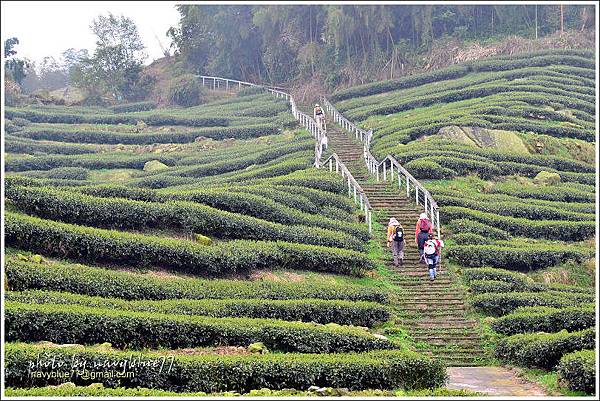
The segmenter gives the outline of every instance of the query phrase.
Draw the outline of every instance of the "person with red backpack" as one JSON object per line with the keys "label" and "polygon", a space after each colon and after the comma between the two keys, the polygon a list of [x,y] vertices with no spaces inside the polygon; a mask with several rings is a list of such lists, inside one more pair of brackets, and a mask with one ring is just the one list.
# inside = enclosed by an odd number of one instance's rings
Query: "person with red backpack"
{"label": "person with red backpack", "polygon": [[393,260],[394,266],[398,266],[398,262],[400,261],[400,266],[403,266],[405,241],[403,228],[398,221],[394,218],[390,218],[388,225],[387,234],[387,246],[392,248]]}
{"label": "person with red backpack", "polygon": [[429,233],[433,233],[433,229],[431,221],[428,218],[426,213],[421,213],[417,222],[416,227],[415,233],[415,237],[419,252],[420,256],[420,262],[425,262],[425,257],[423,251],[425,242],[427,241]]}
{"label": "person with red backpack", "polygon": [[428,265],[430,280],[433,281],[436,277],[437,273],[436,269],[439,259],[442,247],[444,246],[443,241],[435,238],[433,233],[429,233],[428,238],[424,245],[424,255]]}

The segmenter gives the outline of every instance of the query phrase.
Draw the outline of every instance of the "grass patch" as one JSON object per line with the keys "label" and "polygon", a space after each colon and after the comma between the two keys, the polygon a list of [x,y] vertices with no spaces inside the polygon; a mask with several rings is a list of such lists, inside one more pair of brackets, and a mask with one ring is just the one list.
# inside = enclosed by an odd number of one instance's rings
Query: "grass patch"
{"label": "grass patch", "polygon": [[570,397],[577,396],[587,396],[587,394],[581,391],[572,391],[564,387],[560,386],[556,372],[550,372],[539,369],[522,369],[518,375],[530,381],[540,384],[546,391],[550,395],[566,396]]}

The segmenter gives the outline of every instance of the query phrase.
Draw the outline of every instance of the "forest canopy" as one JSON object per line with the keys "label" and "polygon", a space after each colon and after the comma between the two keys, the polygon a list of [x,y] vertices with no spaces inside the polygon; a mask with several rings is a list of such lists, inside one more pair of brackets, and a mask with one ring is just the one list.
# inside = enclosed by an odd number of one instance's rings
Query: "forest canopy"
{"label": "forest canopy", "polygon": [[391,71],[392,78],[395,68],[401,70],[418,61],[420,55],[428,51],[436,39],[453,38],[461,40],[494,41],[510,35],[535,38],[567,30],[594,29],[594,7],[582,5],[548,5],[281,5],[272,6],[258,5],[180,5],[176,7],[181,14],[180,25],[169,29],[172,45],[195,72],[284,84],[299,77],[309,77],[320,71],[326,84],[330,87],[369,79],[373,75],[380,75],[382,70]]}

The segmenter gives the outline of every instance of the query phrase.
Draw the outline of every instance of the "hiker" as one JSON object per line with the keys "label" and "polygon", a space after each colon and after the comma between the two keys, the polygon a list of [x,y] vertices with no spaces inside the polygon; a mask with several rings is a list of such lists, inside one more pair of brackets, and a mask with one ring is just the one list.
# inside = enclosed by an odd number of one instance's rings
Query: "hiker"
{"label": "hiker", "polygon": [[316,122],[320,129],[323,129],[323,125],[324,115],[323,111],[319,104],[315,104],[314,111],[314,118]]}
{"label": "hiker", "polygon": [[403,229],[398,220],[394,218],[390,218],[388,225],[387,234],[387,246],[392,248],[393,260],[394,266],[398,266],[398,264],[403,267],[404,253],[405,241]]}
{"label": "hiker", "polygon": [[433,281],[436,277],[437,272],[436,269],[441,251],[441,247],[443,247],[443,242],[440,240],[435,238],[433,233],[429,233],[428,238],[424,245],[424,253],[427,263],[429,271],[430,280]]}
{"label": "hiker", "polygon": [[424,245],[428,238],[428,234],[433,232],[432,225],[428,218],[426,213],[421,213],[418,220],[416,225],[415,236],[415,240],[417,244],[420,256],[419,262],[425,262],[423,250]]}

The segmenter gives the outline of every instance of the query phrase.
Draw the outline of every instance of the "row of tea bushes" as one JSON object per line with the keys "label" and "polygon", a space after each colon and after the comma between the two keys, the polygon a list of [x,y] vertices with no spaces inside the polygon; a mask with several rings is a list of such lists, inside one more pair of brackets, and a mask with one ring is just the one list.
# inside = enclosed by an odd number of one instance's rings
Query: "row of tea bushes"
{"label": "row of tea bushes", "polygon": [[270,349],[288,352],[323,353],[356,352],[395,348],[392,342],[377,338],[365,330],[349,326],[331,326],[271,319],[223,318],[130,311],[104,308],[96,308],[70,304],[28,304],[11,301],[5,301],[5,332],[7,341],[50,341],[62,344],[67,343],[90,344],[109,342],[117,348],[140,349],[164,347],[171,349],[221,345],[244,346],[260,341]]}
{"label": "row of tea bushes", "polygon": [[7,253],[5,265],[6,276],[9,289],[15,291],[35,290],[60,291],[92,296],[119,298],[129,300],[147,300],[188,299],[192,300],[213,299],[255,299],[278,300],[299,300],[311,298],[326,300],[365,301],[385,304],[389,302],[388,292],[370,287],[351,285],[306,283],[302,282],[293,283],[283,282],[215,279],[187,278],[172,277],[168,280],[147,275],[116,271],[82,265],[68,265],[56,263],[39,264],[19,260]]}
{"label": "row of tea bushes", "polygon": [[[266,387],[272,389],[292,388],[305,390],[314,385],[347,388],[352,390],[378,388],[383,389],[419,389],[436,388],[443,385],[447,377],[444,366],[441,362],[413,352],[401,351],[375,351],[367,353],[327,355],[303,354],[271,354],[252,356],[175,356],[170,374],[159,374],[158,367],[147,363],[140,363],[133,368],[134,377],[121,379],[119,384],[125,387],[137,387],[141,384],[152,388],[179,392],[183,391],[194,392],[238,391],[243,392]],[[59,363],[68,364],[75,355],[90,366],[102,366],[116,364],[129,358],[135,358],[145,362],[159,359],[165,355],[148,353],[81,351],[57,348],[42,348],[33,345],[8,343],[6,349],[6,386],[15,387],[41,386],[74,380],[76,384],[85,385],[90,384],[92,380],[65,378],[49,380],[43,377],[33,377],[27,374],[29,365],[42,350]],[[106,386],[111,385],[112,379],[101,379]]]}
{"label": "row of tea bushes", "polygon": [[595,328],[590,328],[582,331],[570,332],[564,331],[556,333],[538,333],[518,334],[502,339],[495,350],[495,356],[503,361],[526,367],[535,368],[552,369],[558,364],[563,356],[574,351],[595,349]]}
{"label": "row of tea bushes", "polygon": [[128,311],[150,312],[162,314],[197,315],[216,317],[236,317],[265,318],[292,321],[314,322],[322,324],[333,323],[348,325],[372,327],[389,319],[390,313],[386,307],[372,302],[359,302],[311,299],[291,300],[242,299],[238,298],[217,300],[213,299],[197,300],[167,300],[153,301],[149,300],[131,301],[115,298],[94,297],[83,295],[61,292],[31,291],[7,292],[5,300],[10,301],[33,304],[63,304],[78,305]]}
{"label": "row of tea bushes", "polygon": [[312,244],[359,250],[363,250],[363,243],[356,238],[335,231],[299,225],[287,226],[248,216],[224,211],[208,206],[183,201],[151,202],[139,201],[117,198],[101,198],[50,189],[27,187],[12,187],[6,191],[6,197],[21,211],[41,217],[76,224],[116,229],[173,228],[228,239],[283,240],[291,242]]}
{"label": "row of tea bushes", "polygon": [[162,266],[177,271],[200,275],[218,276],[274,267],[331,272],[343,274],[361,275],[373,267],[367,256],[355,251],[319,246],[281,242],[267,242],[235,240],[213,246],[205,246],[191,242],[139,234],[134,234],[62,223],[14,213],[8,211],[5,215],[5,240],[7,245],[15,246],[50,256],[65,257],[94,263],[99,262],[128,266]]}

